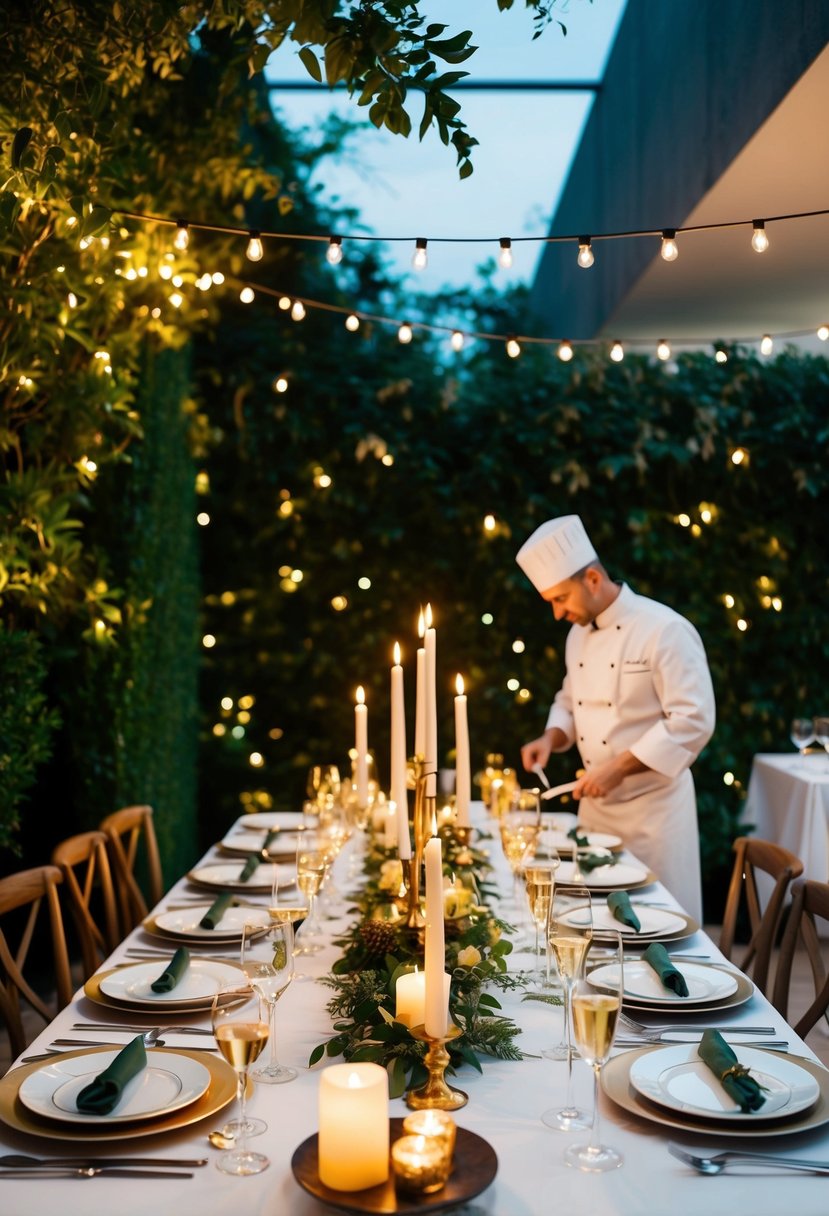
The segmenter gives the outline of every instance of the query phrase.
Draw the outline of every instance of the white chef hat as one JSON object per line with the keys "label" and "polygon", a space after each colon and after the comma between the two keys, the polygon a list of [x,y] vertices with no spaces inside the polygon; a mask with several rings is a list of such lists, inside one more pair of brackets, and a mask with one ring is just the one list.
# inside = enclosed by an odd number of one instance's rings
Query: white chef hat
{"label": "white chef hat", "polygon": [[544,522],[527,540],[516,555],[516,561],[538,591],[542,593],[571,577],[586,566],[599,560],[579,515],[568,515]]}

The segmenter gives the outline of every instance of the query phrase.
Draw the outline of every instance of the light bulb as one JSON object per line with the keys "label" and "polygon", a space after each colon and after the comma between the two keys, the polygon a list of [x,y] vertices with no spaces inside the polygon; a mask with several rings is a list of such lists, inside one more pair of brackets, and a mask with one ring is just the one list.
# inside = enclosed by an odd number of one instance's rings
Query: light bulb
{"label": "light bulb", "polygon": [[573,349],[571,344],[567,339],[560,344],[557,353],[560,360],[564,362],[569,362],[573,357]]}
{"label": "light bulb", "polygon": [[662,233],[662,238],[661,255],[664,260],[671,262],[675,260],[678,256],[678,247],[676,241],[676,229],[665,229]]}
{"label": "light bulb", "polygon": [[292,303],[290,297],[284,296],[280,296],[278,303],[278,308],[283,311],[287,311],[290,310]]}
{"label": "light bulb", "polygon": [[591,240],[590,236],[581,236],[579,239],[579,250],[577,258],[578,265],[583,268],[590,268],[594,263],[594,255],[592,249]]}
{"label": "light bulb", "polygon": [[415,270],[422,271],[428,266],[427,241],[425,238],[417,238],[415,251],[412,257],[412,265]]}
{"label": "light bulb", "polygon": [[761,354],[766,356],[771,355],[773,348],[773,340],[771,336],[765,333],[762,338],[760,344],[760,350]]}
{"label": "light bulb", "polygon": [[511,246],[511,239],[506,237],[500,238],[500,251],[498,257],[498,264],[503,269],[508,269],[512,267],[513,263],[513,256]]}
{"label": "light bulb", "polygon": [[656,352],[659,359],[663,361],[669,360],[671,356],[671,348],[669,343],[664,339],[659,341]]}
{"label": "light bulb", "polygon": [[751,241],[752,248],[757,252],[761,253],[767,250],[769,246],[769,240],[765,230],[764,221],[760,220],[753,220],[753,231]]}
{"label": "light bulb", "polygon": [[621,362],[624,358],[624,350],[621,341],[616,340],[613,344],[610,351],[610,357],[613,362]]}
{"label": "light bulb", "polygon": [[451,336],[451,345],[453,350],[457,352],[461,351],[464,345],[464,335],[460,330],[455,330]]}
{"label": "light bulb", "polygon": [[253,302],[255,295],[253,289],[247,286],[241,290],[239,298],[241,302],[247,304]]}
{"label": "light bulb", "polygon": [[291,309],[291,316],[294,321],[300,321],[304,319],[306,314],[305,308],[301,301],[297,300],[293,302]]}
{"label": "light bulb", "polygon": [[398,339],[401,344],[407,344],[411,342],[413,337],[413,331],[411,325],[405,322],[400,325],[398,332]]}
{"label": "light bulb", "polygon": [[178,221],[175,235],[173,243],[175,248],[181,252],[186,251],[189,245],[189,232],[187,223],[183,221]]}
{"label": "light bulb", "polygon": [[509,338],[506,343],[506,352],[510,358],[517,358],[521,352],[521,346],[515,338]]}
{"label": "light bulb", "polygon": [[262,241],[259,232],[252,230],[249,234],[249,240],[246,251],[246,255],[249,260],[256,262],[263,258],[264,252]]}
{"label": "light bulb", "polygon": [[715,361],[719,364],[725,364],[728,360],[728,355],[725,349],[721,347],[715,348]]}
{"label": "light bulb", "polygon": [[280,375],[274,380],[273,385],[274,391],[281,394],[287,391],[288,387],[288,380],[284,375]]}
{"label": "light bulb", "polygon": [[331,236],[326,253],[326,260],[331,265],[337,265],[341,262],[343,257],[342,244],[342,238],[339,236]]}
{"label": "light bulb", "polygon": [[345,327],[350,332],[356,332],[359,328],[360,322],[358,317],[354,314],[350,314],[345,321]]}
{"label": "light bulb", "polygon": [[816,332],[819,340],[823,341],[827,341],[829,338],[829,326],[825,325],[821,325]]}

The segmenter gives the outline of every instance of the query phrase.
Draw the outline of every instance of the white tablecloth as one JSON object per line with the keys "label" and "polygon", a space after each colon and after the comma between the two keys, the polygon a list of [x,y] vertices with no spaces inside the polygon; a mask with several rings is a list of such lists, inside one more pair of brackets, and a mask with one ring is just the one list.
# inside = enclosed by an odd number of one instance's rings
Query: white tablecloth
{"label": "white tablecloth", "polygon": [[[532,1216],[553,1211],[594,1216],[703,1216],[797,1212],[798,1216],[823,1216],[829,1202],[829,1180],[819,1176],[762,1173],[701,1177],[667,1153],[669,1137],[696,1148],[715,1150],[744,1142],[669,1132],[602,1099],[603,1138],[624,1152],[624,1167],[605,1175],[587,1175],[567,1167],[561,1158],[565,1146],[588,1133],[557,1134],[540,1123],[541,1112],[564,1099],[567,1065],[536,1057],[541,1048],[560,1039],[561,1012],[536,1002],[522,1002],[519,993],[502,996],[505,1011],[523,1028],[520,1044],[529,1057],[519,1063],[484,1059],[482,1075],[464,1067],[456,1081],[469,1095],[468,1105],[456,1114],[458,1124],[486,1138],[497,1153],[499,1165],[495,1182],[464,1211],[493,1216]],[[207,1146],[206,1131],[225,1122],[227,1110],[204,1124],[162,1137],[88,1147],[96,1153],[210,1157],[210,1164],[185,1181],[124,1180],[100,1177],[87,1181],[15,1180],[0,1176],[3,1216],[58,1212],[62,1216],[144,1216],[177,1212],[184,1216],[323,1216],[328,1210],[299,1188],[289,1166],[294,1149],[317,1130],[318,1070],[304,1067],[314,1046],[331,1036],[331,1023],[325,1008],[331,990],[309,979],[290,986],[277,1007],[279,1060],[299,1067],[300,1077],[290,1084],[256,1087],[248,1111],[267,1120],[270,1129],[251,1143],[269,1155],[272,1165],[264,1174],[247,1178],[228,1177],[214,1168],[215,1151]],[[115,1011],[94,1004],[80,993],[25,1054],[45,1049],[55,1037],[76,1034],[70,1028],[75,1021],[118,1021]],[[772,1023],[794,1052],[815,1058],[759,993],[745,1005],[728,1011],[718,1022]],[[829,1160],[829,1130],[825,1127],[801,1137],[769,1139],[752,1146],[771,1151]],[[23,1136],[0,1124],[0,1150],[46,1155],[81,1151],[83,1146]],[[333,944],[318,956],[297,959],[298,969],[318,976],[329,970],[338,953]],[[584,1062],[574,1063],[577,1101],[590,1106],[593,1078]],[[702,931],[676,949],[722,958]],[[138,930],[116,951],[112,961],[125,961],[129,945],[159,945],[158,940]],[[492,853],[504,891],[510,888],[499,845],[493,840]],[[162,902],[174,903],[191,890],[183,879]],[[647,889],[646,898],[671,903],[668,893],[658,884]],[[167,1044],[187,1048],[196,1040],[168,1034]],[[391,1102],[391,1115],[407,1114],[403,1098]],[[345,886],[345,854],[338,861],[337,882]],[[193,1017],[193,1024],[209,1025],[209,1014]]]}
{"label": "white tablecloth", "polygon": [[746,802],[743,813],[743,823],[754,825],[756,837],[773,841],[790,850],[804,862],[804,878],[829,882],[829,755],[813,753],[803,757],[796,755],[759,754],[754,757]]}

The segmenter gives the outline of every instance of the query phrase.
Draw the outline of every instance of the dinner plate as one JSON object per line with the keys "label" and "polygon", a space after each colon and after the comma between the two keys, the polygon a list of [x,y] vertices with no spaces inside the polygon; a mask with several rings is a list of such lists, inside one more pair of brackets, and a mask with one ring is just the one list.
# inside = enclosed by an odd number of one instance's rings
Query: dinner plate
{"label": "dinner plate", "polygon": [[[164,994],[152,994],[157,998],[152,1002],[120,996],[110,996],[101,990],[101,985],[108,977],[129,969],[133,964],[95,973],[84,984],[84,994],[95,1003],[115,1009],[141,1013],[146,1017],[151,1009],[167,1014],[177,1012],[185,1013],[200,1010],[211,1009],[213,994],[194,1000],[179,1001],[176,996],[176,989]],[[226,967],[232,970],[234,980],[239,979],[243,969],[237,964],[223,960],[199,959],[190,962],[215,962],[216,966]],[[136,965],[153,967],[159,976],[170,959],[161,958]]]}
{"label": "dinner plate", "polygon": [[260,831],[263,835],[277,826],[281,829],[294,830],[303,826],[304,821],[302,812],[262,812],[260,813],[243,815],[238,818],[233,826],[240,831]]}
{"label": "dinner plate", "polygon": [[[620,862],[614,865],[598,866],[589,873],[583,874],[579,882],[592,890],[604,892],[620,889],[634,889],[643,887],[656,881],[656,875],[644,867],[632,863]],[[555,875],[555,882],[563,886],[574,885],[574,867],[572,861],[562,861]]]}
{"label": "dinner plate", "polygon": [[[603,848],[613,851],[618,851],[624,846],[621,837],[615,835],[579,829],[579,836],[587,840],[587,847],[595,849]],[[558,830],[554,828],[545,828],[542,821],[542,831],[545,843],[565,854],[571,851],[576,842],[567,835],[567,830]]]}
{"label": "dinner plate", "polygon": [[625,1052],[611,1058],[601,1069],[602,1090],[611,1100],[629,1112],[651,1122],[688,1133],[696,1133],[710,1138],[715,1131],[717,1138],[744,1138],[759,1139],[799,1134],[829,1124],[829,1071],[818,1062],[776,1051],[762,1054],[772,1056],[775,1061],[789,1059],[815,1078],[820,1093],[813,1106],[789,1118],[738,1121],[718,1120],[670,1110],[647,1099],[633,1088],[630,1079],[630,1071],[639,1059],[663,1048],[651,1046]]}
{"label": "dinner plate", "polygon": [[641,1095],[670,1110],[718,1121],[742,1122],[793,1116],[812,1107],[819,1097],[820,1089],[815,1078],[792,1060],[743,1045],[734,1048],[740,1063],[746,1067],[762,1088],[765,1100],[757,1111],[744,1112],[727,1092],[716,1076],[699,1057],[698,1046],[694,1045],[672,1045],[639,1059],[630,1068],[630,1083]]}
{"label": "dinner plate", "polygon": [[[239,879],[243,866],[238,861],[211,863],[198,867],[187,874],[187,879],[195,885],[203,888],[216,890],[270,892],[272,888],[272,867],[266,862],[260,863],[246,882]],[[279,887],[294,886],[296,881],[295,865],[278,864]]]}
{"label": "dinner plate", "polygon": [[[641,924],[641,930],[637,932],[629,926],[617,920],[605,903],[595,902],[592,908],[592,922],[594,935],[606,934],[612,932],[619,932],[623,938],[638,941],[645,939],[656,940],[673,936],[688,928],[689,918],[681,914],[648,906],[632,904]],[[564,922],[579,927],[584,921],[584,913],[577,909],[562,918]]]}
{"label": "dinner plate", "polygon": [[109,1114],[85,1113],[77,1109],[77,1095],[119,1056],[120,1048],[97,1055],[92,1059],[85,1055],[59,1056],[25,1078],[18,1090],[18,1098],[28,1110],[45,1118],[94,1126],[153,1118],[179,1109],[195,1101],[205,1093],[210,1082],[210,1073],[204,1063],[174,1052],[155,1049],[147,1050],[147,1066],[128,1082],[116,1107]]}
{"label": "dinner plate", "polygon": [[150,986],[164,970],[164,962],[137,962],[114,969],[101,977],[99,987],[101,992],[114,1001],[163,1009],[172,1000],[179,1006],[189,1005],[198,1008],[209,1007],[215,994],[223,985],[240,982],[240,966],[212,959],[192,958],[183,976],[171,991],[156,993]]}
{"label": "dinner plate", "polygon": [[[646,1001],[653,1005],[668,1006],[680,1005],[685,1007],[722,1000],[736,993],[738,987],[736,973],[701,963],[688,963],[681,960],[677,965],[687,983],[688,995],[683,998],[665,987],[653,969],[646,961],[633,960],[624,963],[623,1003],[632,1000]],[[617,990],[619,969],[617,964],[606,964],[595,969],[587,976],[588,982],[597,987]]]}
{"label": "dinner plate", "polygon": [[226,909],[218,925],[213,929],[201,928],[200,921],[213,905],[205,903],[191,908],[162,912],[144,922],[143,927],[150,932],[159,931],[165,936],[208,942],[212,940],[233,941],[241,940],[244,925],[251,924],[265,927],[271,922],[267,908],[257,908],[233,906]]}
{"label": "dinner plate", "polygon": [[[216,1113],[234,1101],[237,1093],[236,1073],[228,1063],[217,1056],[176,1048],[173,1054],[189,1058],[202,1064],[209,1072],[209,1084],[202,1096],[183,1107],[155,1118],[127,1123],[106,1121],[96,1126],[92,1137],[95,1143],[160,1135],[214,1117]],[[70,1121],[46,1120],[28,1110],[19,1099],[19,1087],[36,1071],[43,1067],[43,1061],[22,1065],[13,1069],[0,1079],[0,1121],[17,1131],[45,1139],[81,1142],[89,1148],[91,1136],[90,1129]],[[105,1047],[63,1052],[61,1061],[81,1056],[87,1061],[93,1056],[112,1055],[112,1048]],[[161,1054],[168,1054],[164,1049],[154,1049]]]}
{"label": "dinner plate", "polygon": [[[244,856],[261,850],[267,834],[260,829],[248,831],[240,830],[235,826],[222,839],[219,846],[223,852]],[[269,857],[284,861],[295,857],[300,833],[295,831],[281,831],[269,846]]]}

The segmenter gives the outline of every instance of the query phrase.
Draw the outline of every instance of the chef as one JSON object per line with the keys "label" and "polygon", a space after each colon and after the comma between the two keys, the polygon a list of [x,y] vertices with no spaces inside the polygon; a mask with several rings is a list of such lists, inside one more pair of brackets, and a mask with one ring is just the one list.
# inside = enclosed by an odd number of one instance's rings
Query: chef
{"label": "chef", "polygon": [[543,523],[520,548],[516,560],[558,619],[570,622],[565,651],[566,678],[551,707],[544,734],[521,748],[524,767],[545,766],[551,753],[564,751],[576,742],[585,768],[572,794],[580,800],[579,823],[586,829],[619,835],[628,848],[651,868],[690,915],[702,921],[699,845],[695,795],[690,766],[710,738],[715,722],[714,695],[705,652],[697,630],[677,612],[610,579],[577,515],[567,515]]}

